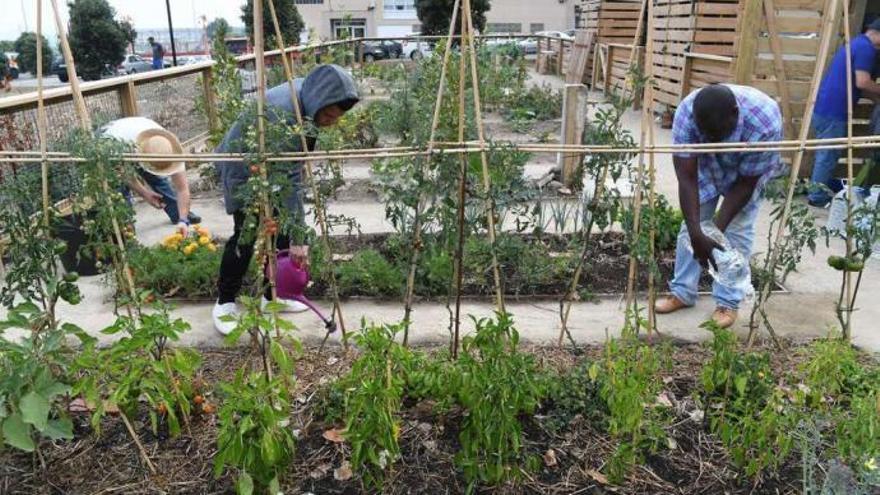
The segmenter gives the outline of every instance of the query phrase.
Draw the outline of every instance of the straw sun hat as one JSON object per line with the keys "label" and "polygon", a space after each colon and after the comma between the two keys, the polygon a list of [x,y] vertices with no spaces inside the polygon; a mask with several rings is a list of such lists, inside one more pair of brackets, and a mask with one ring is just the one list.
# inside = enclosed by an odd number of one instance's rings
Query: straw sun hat
{"label": "straw sun hat", "polygon": [[[135,139],[139,152],[146,154],[183,154],[183,148],[179,140],[173,133],[161,128],[152,128],[140,132]],[[140,163],[146,171],[158,176],[169,176],[185,171],[185,162],[181,161],[148,161],[146,160]]]}

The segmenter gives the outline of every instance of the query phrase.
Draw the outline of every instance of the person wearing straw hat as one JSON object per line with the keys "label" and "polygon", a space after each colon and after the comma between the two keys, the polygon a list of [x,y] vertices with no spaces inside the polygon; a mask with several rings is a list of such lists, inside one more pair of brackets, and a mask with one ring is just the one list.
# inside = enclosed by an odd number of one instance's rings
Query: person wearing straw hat
{"label": "person wearing straw hat", "polygon": [[[673,155],[673,163],[678,181],[679,199],[684,221],[678,237],[674,274],[670,285],[671,295],[657,301],[655,309],[658,314],[670,313],[695,305],[697,298],[698,284],[702,269],[714,264],[713,249],[725,249],[702,231],[701,222],[713,221],[729,242],[747,261],[751,255],[755,233],[755,222],[763,186],[783,171],[779,152],[751,152],[701,153],[678,152]],[[682,101],[676,110],[673,128],[674,144],[727,143],[747,142],[752,143],[781,141],[783,135],[781,110],[775,100],[755,88],[730,84],[714,84],[693,92]],[[717,306],[711,318],[719,327],[728,328],[736,322],[738,306],[746,296],[748,286],[726,287],[715,281],[712,292]]]}
{"label": "person wearing straw hat", "polygon": [[[815,137],[819,139],[841,138],[847,135],[848,108],[847,95],[847,48],[844,44],[837,50],[821,83],[813,112],[812,125]],[[856,106],[862,96],[875,100],[880,99],[880,87],[873,77],[878,51],[880,51],[880,19],[876,19],[869,24],[865,33],[852,39],[850,45],[850,66],[852,70],[852,105]],[[842,182],[834,178],[834,172],[841,154],[841,149],[816,150],[811,178],[813,185],[808,201],[811,206],[820,207],[827,206],[831,200],[830,191],[837,194],[843,187]]]}
{"label": "person wearing straw hat", "polygon": [[[248,202],[243,196],[247,191],[246,185],[253,171],[240,159],[216,162],[223,188],[226,211],[233,217],[234,233],[225,245],[218,281],[219,296],[212,313],[216,330],[225,336],[236,328],[234,317],[239,313],[235,300],[240,291],[254,251],[254,235],[246,242],[242,236],[248,216]],[[335,125],[339,119],[359,101],[356,85],[351,75],[339,65],[318,65],[306,77],[293,81],[305,128],[317,130]],[[300,234],[305,226],[305,213],[303,205],[301,184],[302,162],[273,163],[272,169],[286,176],[279,185],[283,211],[276,212],[283,219],[287,217],[294,226],[288,231],[280,230],[276,238],[278,249],[288,249],[292,258],[301,265],[308,265],[308,248],[303,241],[296,241],[293,234]],[[289,126],[298,126],[289,83],[285,82],[266,91],[266,118],[271,123],[283,122]],[[254,125],[256,117],[252,110],[243,113],[229,130],[215,152],[235,152],[254,151],[243,139]],[[302,151],[300,134],[293,132],[283,139],[267,142],[267,147],[273,152],[291,152]],[[303,303],[281,299],[286,311],[299,312],[308,309]],[[316,142],[315,132],[308,130],[306,140],[308,151],[314,150]],[[268,301],[272,296],[267,282],[263,302]]]}
{"label": "person wearing straw hat", "polygon": [[[177,225],[179,230],[185,234],[189,226],[200,222],[201,218],[191,211],[191,199],[184,161],[148,161],[141,161],[137,170],[145,185],[135,180],[128,186],[151,205],[157,208],[163,208],[173,225]],[[142,117],[128,117],[109,122],[102,130],[102,134],[133,144],[139,153],[148,154],[183,154],[183,148],[177,136],[165,129],[153,120]]]}

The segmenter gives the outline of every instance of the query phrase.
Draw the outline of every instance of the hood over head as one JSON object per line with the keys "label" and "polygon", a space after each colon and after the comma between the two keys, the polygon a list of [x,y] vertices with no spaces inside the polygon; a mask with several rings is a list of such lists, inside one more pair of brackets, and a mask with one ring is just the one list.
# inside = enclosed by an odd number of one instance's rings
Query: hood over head
{"label": "hood over head", "polygon": [[300,90],[300,97],[305,116],[314,120],[317,112],[328,106],[336,104],[347,111],[360,100],[354,80],[346,70],[336,64],[327,64],[319,66],[312,70],[302,82]]}

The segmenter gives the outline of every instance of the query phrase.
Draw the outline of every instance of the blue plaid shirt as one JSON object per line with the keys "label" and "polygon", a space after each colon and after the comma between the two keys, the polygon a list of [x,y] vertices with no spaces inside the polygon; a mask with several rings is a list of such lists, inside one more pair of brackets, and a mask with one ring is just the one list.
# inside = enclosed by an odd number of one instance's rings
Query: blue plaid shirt
{"label": "blue plaid shirt", "polygon": [[[698,156],[698,185],[701,204],[727,193],[740,176],[756,177],[761,176],[751,202],[757,201],[766,182],[781,174],[783,168],[778,152],[741,152],[702,154],[680,152],[673,155],[684,158]],[[783,132],[782,116],[778,105],[775,100],[758,90],[750,87],[728,84],[736,98],[739,110],[739,118],[735,131],[723,142],[769,142],[782,140]],[[693,113],[693,103],[698,90],[688,95],[676,109],[673,128],[673,144],[698,144],[708,142],[698,129]]]}

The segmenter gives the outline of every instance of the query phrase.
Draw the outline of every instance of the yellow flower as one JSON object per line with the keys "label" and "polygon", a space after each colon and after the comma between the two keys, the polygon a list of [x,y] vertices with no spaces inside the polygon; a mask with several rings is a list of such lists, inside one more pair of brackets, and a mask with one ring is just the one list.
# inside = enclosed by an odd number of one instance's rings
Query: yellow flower
{"label": "yellow flower", "polygon": [[198,243],[203,246],[207,245],[211,243],[211,238],[205,235],[203,235],[198,238]]}
{"label": "yellow flower", "polygon": [[217,246],[215,244],[211,243],[209,244],[207,244],[206,247],[210,252],[214,252],[217,250]]}
{"label": "yellow flower", "polygon": [[871,457],[868,461],[866,461],[864,465],[867,470],[871,471],[875,471],[878,467],[875,458]]}
{"label": "yellow flower", "polygon": [[198,248],[198,244],[194,243],[191,242],[185,246],[183,251],[186,256],[190,255]]}

